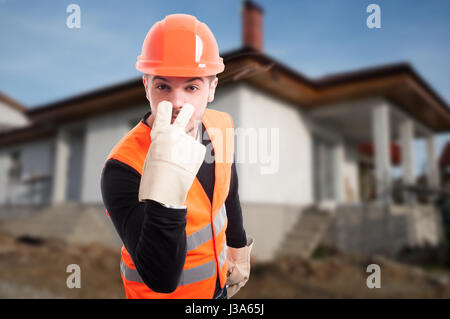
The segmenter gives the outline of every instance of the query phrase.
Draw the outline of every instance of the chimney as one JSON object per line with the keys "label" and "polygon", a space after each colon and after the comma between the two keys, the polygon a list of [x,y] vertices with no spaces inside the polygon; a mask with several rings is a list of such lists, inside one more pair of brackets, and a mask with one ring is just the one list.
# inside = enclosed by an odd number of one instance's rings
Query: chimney
{"label": "chimney", "polygon": [[263,11],[262,7],[256,4],[252,0],[247,0],[243,2],[242,9],[242,33],[243,39],[242,37],[244,47],[249,47],[258,51],[263,51]]}

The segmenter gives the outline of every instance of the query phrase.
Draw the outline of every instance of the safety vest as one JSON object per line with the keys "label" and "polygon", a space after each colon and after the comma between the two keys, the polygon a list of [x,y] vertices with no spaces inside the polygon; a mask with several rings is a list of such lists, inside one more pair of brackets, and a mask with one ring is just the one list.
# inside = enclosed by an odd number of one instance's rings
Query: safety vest
{"label": "safety vest", "polygon": [[[209,299],[213,298],[218,272],[221,289],[225,286],[227,270],[226,255],[226,242],[225,231],[227,227],[227,216],[224,202],[228,195],[230,183],[231,167],[234,151],[233,119],[226,113],[206,108],[202,121],[211,140],[214,151],[215,161],[215,180],[212,203],[196,177],[188,192],[185,204],[187,208],[186,223],[187,254],[181,277],[178,286],[174,292],[166,294],[152,291],[143,281],[138,273],[128,252],[123,244],[121,251],[121,274],[127,298],[151,299],[158,298]],[[120,140],[110,153],[108,159],[112,158],[122,162],[133,168],[142,175],[145,160],[151,141],[150,134],[151,128],[141,122]]]}

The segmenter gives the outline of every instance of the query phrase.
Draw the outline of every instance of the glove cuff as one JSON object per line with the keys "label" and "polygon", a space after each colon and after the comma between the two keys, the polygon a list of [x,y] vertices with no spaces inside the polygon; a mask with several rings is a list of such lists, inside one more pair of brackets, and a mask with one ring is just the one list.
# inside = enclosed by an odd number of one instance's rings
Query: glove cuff
{"label": "glove cuff", "polygon": [[230,262],[239,263],[244,262],[246,259],[248,255],[249,257],[254,242],[254,238],[250,236],[247,236],[247,242],[246,246],[239,248],[227,247],[227,254]]}
{"label": "glove cuff", "polygon": [[159,202],[166,205],[185,205],[187,194],[194,180],[195,176],[188,171],[182,168],[167,162],[157,161],[147,161],[141,178],[139,190],[139,201],[152,200]]}

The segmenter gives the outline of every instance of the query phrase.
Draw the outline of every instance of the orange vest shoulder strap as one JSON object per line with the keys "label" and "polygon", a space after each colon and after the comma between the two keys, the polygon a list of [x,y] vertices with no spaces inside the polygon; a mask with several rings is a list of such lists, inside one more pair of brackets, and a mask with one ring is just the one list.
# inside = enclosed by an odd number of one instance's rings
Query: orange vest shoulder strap
{"label": "orange vest shoulder strap", "polygon": [[223,164],[227,164],[231,165],[233,161],[234,151],[234,130],[233,121],[231,117],[228,113],[222,112],[215,110],[207,109],[203,118],[203,122],[208,133],[212,143],[213,143],[216,157],[216,165],[218,160],[218,162]]}
{"label": "orange vest shoulder strap", "polygon": [[112,150],[106,159],[115,159],[120,161],[126,164],[135,169],[141,176],[145,160],[150,143],[151,142],[150,135],[151,128],[141,122],[139,122],[136,126],[125,135],[116,145]]}
{"label": "orange vest shoulder strap", "polygon": [[212,206],[214,211],[218,210],[226,199],[229,191],[231,172],[231,168],[234,158],[234,137],[233,122],[231,117],[228,113],[207,109],[204,117],[203,118],[203,122],[208,133],[214,148],[215,170],[215,187]]}
{"label": "orange vest shoulder strap", "polygon": [[205,113],[206,121],[210,122],[214,127],[221,128],[233,128],[233,121],[231,117],[228,113],[215,110],[211,109],[206,109]]}

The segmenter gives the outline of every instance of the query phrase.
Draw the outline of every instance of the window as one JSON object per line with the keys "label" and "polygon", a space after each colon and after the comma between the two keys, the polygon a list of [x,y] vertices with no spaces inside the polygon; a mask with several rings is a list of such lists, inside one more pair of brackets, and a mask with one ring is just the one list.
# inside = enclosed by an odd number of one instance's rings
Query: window
{"label": "window", "polygon": [[21,177],[22,171],[21,163],[20,158],[20,153],[19,151],[15,151],[11,153],[10,158],[10,166],[8,172],[8,183],[10,184],[19,182]]}

